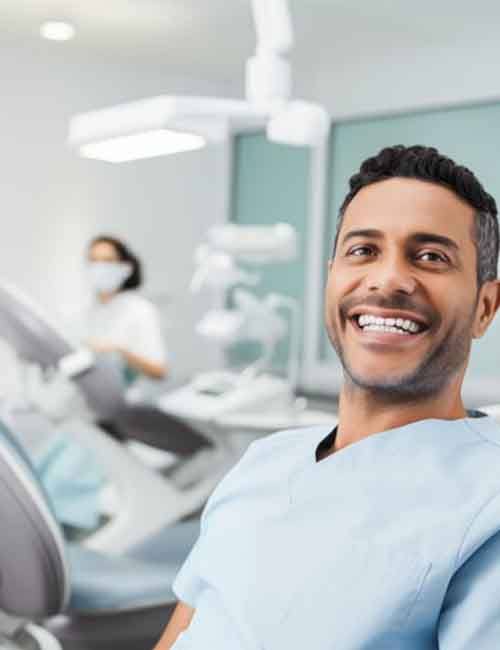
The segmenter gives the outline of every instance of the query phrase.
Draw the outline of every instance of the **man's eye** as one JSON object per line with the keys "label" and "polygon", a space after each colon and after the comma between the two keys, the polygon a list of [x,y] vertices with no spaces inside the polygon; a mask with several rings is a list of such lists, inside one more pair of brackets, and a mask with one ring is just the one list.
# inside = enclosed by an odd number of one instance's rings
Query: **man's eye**
{"label": "man's eye", "polygon": [[422,261],[439,262],[444,262],[444,263],[448,262],[448,258],[443,254],[432,251],[424,251],[418,255],[418,259]]}
{"label": "man's eye", "polygon": [[358,246],[353,248],[348,251],[347,255],[352,256],[363,256],[373,254],[373,250],[371,247],[367,246]]}

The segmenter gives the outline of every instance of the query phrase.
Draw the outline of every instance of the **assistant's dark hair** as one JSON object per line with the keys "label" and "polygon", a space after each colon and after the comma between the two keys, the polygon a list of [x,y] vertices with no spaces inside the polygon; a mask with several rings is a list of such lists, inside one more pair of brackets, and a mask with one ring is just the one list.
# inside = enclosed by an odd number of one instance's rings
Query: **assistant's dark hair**
{"label": "assistant's dark hair", "polygon": [[99,235],[92,240],[89,245],[89,251],[93,248],[94,245],[101,243],[106,243],[112,246],[115,250],[120,261],[130,263],[132,267],[132,272],[128,278],[123,282],[118,291],[122,291],[130,289],[135,289],[141,286],[143,280],[142,265],[139,259],[122,240],[110,235]]}
{"label": "assistant's dark hair", "polygon": [[467,168],[457,164],[451,159],[441,154],[436,148],[417,145],[411,146],[396,145],[383,149],[376,155],[365,160],[361,165],[359,172],[353,175],[349,180],[350,189],[341,206],[337,221],[337,228],[333,252],[335,256],[339,234],[346,209],[356,194],[364,187],[373,183],[396,177],[413,178],[441,185],[449,189],[475,209],[475,219],[473,237],[477,252],[477,278],[479,288],[485,281],[496,279],[499,253],[499,231],[496,202],[492,196],[486,192],[474,174]]}

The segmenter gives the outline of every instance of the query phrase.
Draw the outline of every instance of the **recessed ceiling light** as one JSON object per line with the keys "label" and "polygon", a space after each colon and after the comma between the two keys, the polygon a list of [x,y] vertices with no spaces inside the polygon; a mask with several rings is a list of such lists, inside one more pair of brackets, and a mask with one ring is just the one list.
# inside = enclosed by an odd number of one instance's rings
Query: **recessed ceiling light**
{"label": "recessed ceiling light", "polygon": [[48,40],[61,41],[68,41],[75,37],[75,27],[69,23],[58,21],[49,21],[42,24],[40,28],[40,35]]}

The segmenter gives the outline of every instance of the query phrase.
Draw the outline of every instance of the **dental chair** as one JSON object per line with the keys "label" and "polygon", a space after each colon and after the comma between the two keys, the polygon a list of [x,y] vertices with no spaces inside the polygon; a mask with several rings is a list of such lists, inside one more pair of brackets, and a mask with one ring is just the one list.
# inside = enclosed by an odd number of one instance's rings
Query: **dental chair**
{"label": "dental chair", "polygon": [[79,536],[81,543],[91,549],[108,553],[116,556],[127,552],[166,527],[196,512],[203,501],[205,487],[201,485],[188,490],[181,490],[158,473],[150,470],[121,443],[100,431],[95,425],[77,418],[66,420],[56,426],[43,415],[37,412],[26,412],[10,417],[8,423],[13,436],[19,444],[32,451],[37,437],[44,437],[48,430],[53,436],[64,435],[83,448],[89,448],[106,475],[106,484],[103,491],[103,517],[97,528]]}
{"label": "dental chair", "polygon": [[119,370],[113,364],[97,358],[88,350],[78,348],[25,296],[16,288],[6,283],[0,283],[0,336],[9,342],[20,357],[29,362],[36,363],[43,369],[52,368],[58,369],[79,387],[97,420],[112,423],[119,436],[125,439],[131,438],[173,453],[181,457],[186,456],[210,444],[205,437],[181,420],[162,411],[153,405],[145,404],[132,404],[126,401]]}
{"label": "dental chair", "polygon": [[[174,606],[175,598],[171,590],[172,581],[198,535],[198,524],[189,522],[166,528],[122,557],[114,557],[76,545],[65,545],[61,532],[28,458],[4,425],[0,422],[0,520],[2,524],[0,551],[0,647],[10,650],[58,650],[57,638],[65,650],[145,650],[152,647],[160,635]],[[43,625],[45,632],[29,621]]]}
{"label": "dental chair", "polygon": [[[212,447],[209,440],[179,418],[165,413],[153,405],[128,403],[124,397],[119,370],[111,364],[96,358],[88,351],[78,349],[32,303],[15,288],[5,283],[0,283],[0,336],[8,342],[23,360],[39,365],[42,369],[57,368],[80,388],[96,421],[109,421],[125,440],[135,440],[173,454],[180,464],[198,450]],[[77,417],[68,417],[56,425],[41,412],[16,410],[8,413],[8,421],[19,440],[35,440],[41,431],[63,433],[91,451],[102,467],[115,490],[117,508],[114,516],[83,541],[87,546],[116,554],[125,552],[159,530],[200,510],[221,475],[217,474],[186,489],[176,485],[148,467],[123,444],[103,433],[96,424]]]}
{"label": "dental chair", "polygon": [[478,412],[485,414],[491,417],[500,422],[500,404],[490,404],[483,406],[479,407]]}

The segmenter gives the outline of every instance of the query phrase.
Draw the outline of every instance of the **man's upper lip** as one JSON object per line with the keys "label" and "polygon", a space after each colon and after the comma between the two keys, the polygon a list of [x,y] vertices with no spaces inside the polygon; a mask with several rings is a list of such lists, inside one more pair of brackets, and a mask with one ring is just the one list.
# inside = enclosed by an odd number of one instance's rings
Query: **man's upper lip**
{"label": "man's upper lip", "polygon": [[353,318],[365,314],[372,315],[376,317],[389,318],[399,318],[416,322],[427,327],[430,326],[426,318],[419,314],[413,312],[402,310],[392,310],[379,308],[368,306],[364,307],[362,306],[358,306],[354,308],[347,314],[348,318]]}

